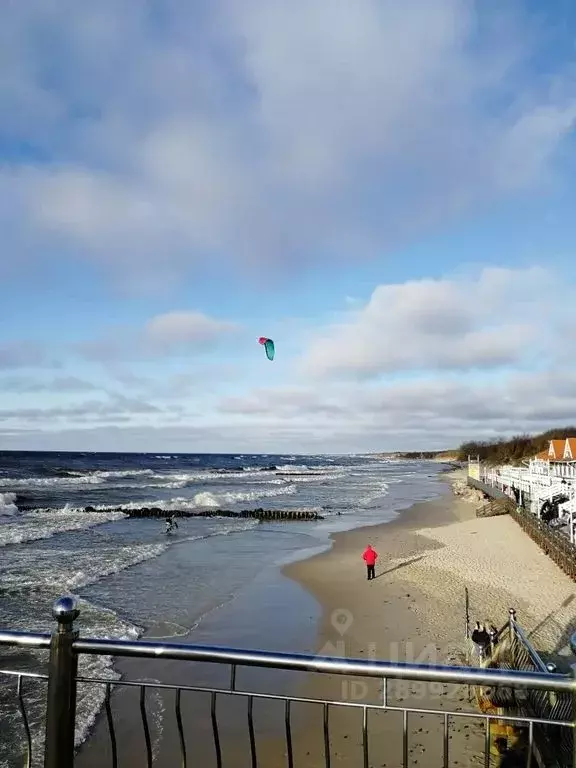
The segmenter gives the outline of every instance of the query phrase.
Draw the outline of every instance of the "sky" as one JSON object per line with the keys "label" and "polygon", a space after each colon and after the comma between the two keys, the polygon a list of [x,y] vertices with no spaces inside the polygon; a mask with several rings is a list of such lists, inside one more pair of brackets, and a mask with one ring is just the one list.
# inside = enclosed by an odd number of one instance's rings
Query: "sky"
{"label": "sky", "polygon": [[[0,449],[105,451],[334,453],[450,449],[469,439],[488,439],[576,423],[576,270],[574,252],[576,185],[576,6],[566,0],[482,0],[183,0],[6,0],[0,32]],[[276,359],[269,362],[257,340],[261,335],[275,339]]]}

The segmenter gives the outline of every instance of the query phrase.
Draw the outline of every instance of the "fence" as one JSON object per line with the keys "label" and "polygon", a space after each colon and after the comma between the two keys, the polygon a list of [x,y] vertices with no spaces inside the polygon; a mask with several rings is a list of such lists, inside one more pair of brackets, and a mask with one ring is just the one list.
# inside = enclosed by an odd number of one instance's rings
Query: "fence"
{"label": "fence", "polygon": [[[251,768],[267,764],[260,755],[254,727],[254,701],[259,700],[280,703],[284,710],[284,753],[286,766],[309,765],[310,761],[297,762],[292,724],[292,709],[297,703],[314,705],[321,710],[321,740],[323,744],[323,765],[330,768],[332,757],[332,738],[343,735],[330,729],[333,709],[359,712],[361,754],[357,764],[367,768],[374,759],[374,744],[388,756],[389,744],[377,742],[378,730],[369,727],[372,716],[379,712],[397,712],[401,721],[401,763],[405,768],[409,763],[409,727],[413,716],[433,716],[438,721],[439,762],[446,768],[451,764],[450,730],[456,720],[481,721],[483,731],[483,759],[485,768],[490,766],[491,731],[499,723],[521,728],[527,737],[523,757],[525,766],[532,766],[537,749],[535,738],[542,727],[566,731],[566,743],[570,744],[569,766],[576,768],[576,750],[573,746],[575,715],[572,703],[576,694],[576,670],[571,677],[534,668],[522,671],[506,668],[480,668],[325,657],[139,641],[135,642],[80,638],[73,624],[78,614],[73,598],[62,598],[54,605],[54,616],[58,624],[52,635],[0,631],[0,647],[43,649],[51,652],[47,675],[2,669],[1,674],[15,676],[17,681],[17,702],[26,736],[25,766],[33,765],[32,742],[22,686],[27,676],[48,682],[43,768],[72,768],[75,763],[75,743],[74,739],[77,683],[105,686],[104,714],[108,728],[110,767],[119,766],[116,728],[111,705],[113,687],[132,687],[139,692],[140,716],[147,766],[153,766],[153,753],[147,709],[147,693],[151,688],[174,692],[174,717],[179,748],[178,764],[185,768],[197,759],[189,763],[189,748],[182,712],[182,697],[187,691],[206,694],[211,698],[210,716],[215,764],[219,768],[223,765],[221,726],[218,716],[218,702],[223,697],[234,697],[246,701],[246,723]],[[228,684],[223,686],[196,686],[124,679],[116,681],[78,676],[78,658],[84,654],[153,660],[158,658],[223,665],[229,669]],[[357,701],[345,696],[313,698],[260,692],[237,686],[237,672],[240,667],[281,670],[368,679],[378,683],[380,697],[378,702]],[[391,682],[402,681],[461,686],[483,686],[495,690],[511,690],[534,703],[531,711],[494,714],[396,703],[390,695]],[[560,709],[555,704],[541,716],[541,700],[552,695],[564,703]],[[519,627],[511,623],[514,637],[523,642]]]}
{"label": "fence", "polygon": [[569,538],[561,533],[550,528],[544,521],[540,520],[530,513],[511,506],[510,511],[511,515],[537,545],[572,579],[576,581],[576,548]]}

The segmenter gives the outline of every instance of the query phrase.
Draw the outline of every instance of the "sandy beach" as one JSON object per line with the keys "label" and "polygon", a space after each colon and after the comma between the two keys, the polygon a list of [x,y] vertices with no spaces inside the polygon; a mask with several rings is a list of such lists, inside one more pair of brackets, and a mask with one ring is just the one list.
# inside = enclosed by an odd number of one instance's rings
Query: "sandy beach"
{"label": "sandy beach", "polygon": [[[323,607],[323,617],[317,645],[317,653],[358,658],[446,663],[464,662],[465,586],[470,590],[470,619],[503,625],[512,606],[537,649],[563,666],[572,661],[567,641],[576,624],[575,586],[509,517],[477,518],[478,494],[465,490],[465,474],[460,470],[444,475],[458,495],[447,485],[445,494],[433,501],[416,504],[394,522],[335,535],[331,551],[286,567],[283,572],[309,590]],[[398,683],[388,683],[388,703],[432,708],[474,711],[463,688]],[[340,767],[362,764],[362,709],[331,708],[331,760]],[[378,712],[369,717],[369,766],[390,766],[402,765],[402,715],[396,712]],[[413,714],[409,719],[409,765],[441,766],[443,717]],[[315,675],[307,681],[302,696],[369,703],[382,701],[382,683]],[[483,730],[479,721],[456,718],[450,725],[450,765],[482,764]],[[309,712],[296,740],[295,758],[310,767],[324,765],[322,707],[305,705]],[[368,583],[361,555],[368,542],[378,551],[377,579]],[[265,745],[266,765],[284,765],[282,744]]]}
{"label": "sandy beach", "polygon": [[[391,522],[333,534],[331,550],[285,566],[281,572],[317,600],[321,616],[316,641],[311,633],[309,652],[321,655],[429,663],[461,664],[465,662],[465,586],[470,594],[470,620],[503,626],[512,607],[538,650],[564,668],[573,660],[567,642],[576,625],[575,586],[510,517],[476,518],[476,508],[484,502],[481,494],[466,487],[463,470],[443,474],[439,479],[440,497],[412,505]],[[368,710],[368,762],[364,764],[362,731],[363,705],[383,703],[383,681],[314,674],[297,676],[292,686],[293,672],[264,674],[256,689],[314,699],[344,702],[351,706],[329,708],[330,764],[352,768],[361,765],[390,768],[403,765],[403,715],[398,710]],[[389,681],[385,689],[387,706],[478,713],[466,687]],[[294,765],[325,768],[323,706],[318,703],[293,703],[291,715]],[[254,711],[258,764],[271,768],[287,766],[283,703],[256,699]],[[408,766],[442,766],[444,715],[410,714],[407,722]],[[223,696],[219,705],[225,764],[238,767],[250,764],[246,700]],[[449,717],[449,766],[483,766],[484,728],[481,718]],[[201,696],[188,698],[184,712],[196,758],[204,765],[215,765],[209,718],[209,700]],[[136,703],[125,707],[120,696],[115,707],[121,720],[130,711],[135,723],[125,723],[127,754],[144,756]],[[171,718],[166,721],[158,765],[172,765],[177,758],[178,736]],[[108,749],[103,721],[100,736],[83,751],[83,766],[99,765],[102,754]],[[160,678],[182,683],[194,670],[172,661],[165,668],[147,670]],[[311,619],[283,601],[281,590],[276,595],[286,614],[286,621],[297,632]],[[369,542],[379,553],[375,580],[367,582],[362,553]],[[250,672],[241,685],[250,688],[257,682]],[[263,599],[261,607],[262,617],[272,616]]]}

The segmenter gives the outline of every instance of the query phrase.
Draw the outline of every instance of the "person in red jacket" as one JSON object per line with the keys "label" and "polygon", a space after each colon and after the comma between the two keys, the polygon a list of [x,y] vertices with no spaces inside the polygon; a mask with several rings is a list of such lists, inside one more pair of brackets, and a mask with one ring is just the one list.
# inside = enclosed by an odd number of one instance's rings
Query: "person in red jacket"
{"label": "person in red jacket", "polygon": [[367,568],[367,579],[370,580],[375,578],[375,564],[378,556],[377,552],[369,544],[363,554],[363,558],[366,564]]}

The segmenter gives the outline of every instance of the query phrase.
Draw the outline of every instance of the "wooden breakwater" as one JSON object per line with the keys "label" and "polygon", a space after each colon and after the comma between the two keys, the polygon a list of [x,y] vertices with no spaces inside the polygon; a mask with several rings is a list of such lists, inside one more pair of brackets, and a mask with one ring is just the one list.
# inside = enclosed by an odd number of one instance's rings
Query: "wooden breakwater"
{"label": "wooden breakwater", "polygon": [[[166,510],[156,507],[145,507],[133,509],[126,509],[119,507],[111,511],[122,512],[130,518],[159,518],[164,519],[172,516],[181,518],[196,517],[219,517],[253,519],[264,521],[304,521],[321,520],[325,518],[318,513],[310,511],[284,510],[272,510],[260,508],[236,511],[221,509],[213,509],[193,511],[189,510]],[[98,511],[87,506],[86,511]]]}

